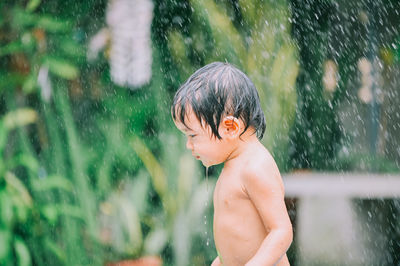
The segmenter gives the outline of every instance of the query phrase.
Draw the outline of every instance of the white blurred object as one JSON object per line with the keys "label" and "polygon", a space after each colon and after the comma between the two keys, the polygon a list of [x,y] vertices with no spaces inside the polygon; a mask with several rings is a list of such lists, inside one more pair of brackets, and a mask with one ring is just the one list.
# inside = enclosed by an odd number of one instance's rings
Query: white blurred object
{"label": "white blurred object", "polygon": [[151,39],[151,26],[153,15],[153,4],[151,0],[110,0],[107,10],[106,20],[109,27],[111,41],[110,55],[111,78],[117,84],[121,86],[138,87],[143,85],[149,82],[151,78],[152,50]]}
{"label": "white blurred object", "polygon": [[48,73],[49,71],[48,67],[42,65],[39,71],[37,80],[39,85],[41,89],[41,95],[43,99],[47,102],[49,102],[51,97],[52,88],[51,87],[51,81],[50,81]]}
{"label": "white blurred object", "polygon": [[90,40],[87,53],[87,57],[89,61],[94,61],[97,57],[100,52],[101,51],[105,48],[110,38],[110,33],[108,29],[107,28],[103,28],[95,34]]}
{"label": "white blurred object", "polygon": [[368,59],[364,57],[358,61],[358,66],[359,70],[361,73],[361,87],[358,92],[358,96],[362,102],[366,103],[370,103],[371,102],[373,97],[372,92],[372,86],[373,82],[372,77],[372,65]]}
{"label": "white blurred object", "polygon": [[323,82],[325,90],[329,92],[334,92],[337,86],[337,67],[336,63],[332,60],[327,60],[324,65],[324,71]]}

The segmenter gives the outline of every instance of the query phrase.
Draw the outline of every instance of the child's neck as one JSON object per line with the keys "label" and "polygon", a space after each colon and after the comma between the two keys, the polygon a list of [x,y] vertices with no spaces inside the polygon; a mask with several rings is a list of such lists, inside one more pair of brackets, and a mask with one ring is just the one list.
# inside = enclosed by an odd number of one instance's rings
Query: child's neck
{"label": "child's neck", "polygon": [[260,144],[260,142],[256,135],[248,132],[247,132],[241,136],[240,139],[235,140],[232,144],[233,148],[230,154],[226,160],[225,159],[224,165],[225,167],[236,162],[238,160],[240,160],[241,155],[250,150],[254,148],[255,146]]}

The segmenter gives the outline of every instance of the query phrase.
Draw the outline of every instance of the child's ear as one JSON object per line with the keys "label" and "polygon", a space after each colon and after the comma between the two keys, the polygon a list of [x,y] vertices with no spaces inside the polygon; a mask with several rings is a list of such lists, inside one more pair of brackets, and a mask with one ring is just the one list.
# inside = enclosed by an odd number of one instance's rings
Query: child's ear
{"label": "child's ear", "polygon": [[240,135],[240,124],[239,120],[235,117],[231,116],[228,116],[223,118],[222,125],[224,133],[228,138],[234,138]]}

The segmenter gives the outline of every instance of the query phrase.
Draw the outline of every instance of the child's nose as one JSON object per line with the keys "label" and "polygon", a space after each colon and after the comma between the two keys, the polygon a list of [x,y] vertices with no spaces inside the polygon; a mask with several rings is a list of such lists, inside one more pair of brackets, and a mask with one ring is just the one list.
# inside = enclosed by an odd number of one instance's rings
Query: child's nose
{"label": "child's nose", "polygon": [[186,144],[186,148],[190,150],[194,149],[193,148],[193,145],[190,139],[188,137]]}

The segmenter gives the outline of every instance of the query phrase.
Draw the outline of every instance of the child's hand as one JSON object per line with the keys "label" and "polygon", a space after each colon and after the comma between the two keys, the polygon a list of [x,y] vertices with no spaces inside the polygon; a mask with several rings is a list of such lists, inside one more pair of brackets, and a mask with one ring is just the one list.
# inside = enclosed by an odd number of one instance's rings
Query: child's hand
{"label": "child's hand", "polygon": [[212,266],[221,266],[222,265],[218,256],[217,255],[216,260],[215,258],[211,265]]}

